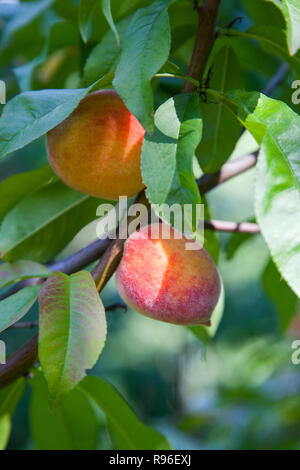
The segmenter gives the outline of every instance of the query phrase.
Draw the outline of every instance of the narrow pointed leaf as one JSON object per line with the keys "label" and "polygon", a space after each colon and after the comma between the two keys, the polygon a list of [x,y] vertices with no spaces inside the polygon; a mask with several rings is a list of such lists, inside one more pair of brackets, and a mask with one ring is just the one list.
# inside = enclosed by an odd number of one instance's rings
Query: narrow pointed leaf
{"label": "narrow pointed leaf", "polygon": [[137,10],[129,24],[123,40],[120,60],[116,70],[115,77],[113,83],[115,88],[129,109],[141,123],[146,130],[151,132],[153,129],[153,95],[151,87],[151,79],[167,60],[170,49],[170,28],[167,7],[171,0],[155,0],[150,6]]}
{"label": "narrow pointed leaf", "polygon": [[[89,56],[85,64],[83,80],[85,85],[89,85],[97,80],[103,75],[113,71],[116,67],[121,51],[121,49],[116,42],[113,32],[110,29],[104,36],[100,43],[95,46]],[[117,23],[121,43],[122,43],[123,37],[128,26],[130,18],[126,17]]]}
{"label": "narrow pointed leaf", "polygon": [[101,0],[101,4],[103,13],[109,25],[115,36],[117,44],[118,46],[120,43],[120,39],[119,34],[113,19],[111,9],[111,0]]}
{"label": "narrow pointed leaf", "polygon": [[92,368],[96,362],[104,346],[106,335],[106,321],[104,308],[97,291],[91,274],[85,270],[69,276],[58,272],[53,274],[42,286],[39,297],[40,313],[39,356],[48,384],[50,405],[54,407],[60,404],[66,396],[81,380],[85,375],[86,370]]}
{"label": "narrow pointed leaf", "polygon": [[5,287],[14,282],[29,278],[36,277],[48,277],[51,273],[47,267],[35,262],[23,260],[19,260],[14,263],[6,263],[0,264],[0,289]]}
{"label": "narrow pointed leaf", "polygon": [[106,415],[110,434],[117,450],[164,450],[171,449],[170,443],[163,435],[141,423],[129,406],[115,388],[99,378],[95,377],[86,377],[79,386],[78,389],[84,393],[100,407]]}
{"label": "narrow pointed leaf", "polygon": [[32,286],[24,288],[18,292],[8,297],[0,302],[0,332],[6,329],[18,321],[23,318],[33,305],[37,299],[38,293],[41,286]]}
{"label": "narrow pointed leaf", "polygon": [[79,11],[79,27],[82,38],[84,42],[88,42],[90,31],[90,20],[92,12],[98,0],[80,0]]}
{"label": "narrow pointed leaf", "polygon": [[[224,164],[231,154],[241,133],[241,125],[222,102],[213,102],[208,100],[208,102],[200,104],[203,115],[203,136],[196,152],[200,165],[204,172],[209,173],[216,172]],[[229,41],[227,40],[215,59],[211,73],[212,77],[209,87],[222,93],[231,90],[241,88],[242,81],[238,62]]]}
{"label": "narrow pointed leaf", "polygon": [[[146,195],[151,204],[161,205],[166,203],[170,206],[176,203],[181,205],[188,204],[197,204],[201,202],[200,194],[195,179],[193,171],[193,157],[195,149],[201,138],[202,128],[202,123],[198,95],[181,94],[169,99],[159,107],[155,115],[155,129],[153,135],[147,134],[144,139],[142,151],[142,171],[143,181],[147,188]],[[191,220],[190,232],[194,228]],[[164,217],[163,213],[159,215]]]}

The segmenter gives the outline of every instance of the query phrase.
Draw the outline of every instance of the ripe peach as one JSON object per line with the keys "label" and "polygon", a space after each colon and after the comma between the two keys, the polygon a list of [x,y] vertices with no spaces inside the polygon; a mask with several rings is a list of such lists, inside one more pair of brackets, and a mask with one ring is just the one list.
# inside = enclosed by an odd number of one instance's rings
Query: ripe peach
{"label": "ripe peach", "polygon": [[214,262],[203,247],[192,251],[186,250],[186,244],[188,240],[184,237],[176,240],[174,236],[180,234],[171,228],[171,239],[163,239],[161,227],[158,239],[151,238],[151,231],[158,224],[152,224],[132,234],[126,242],[122,259],[116,274],[116,281],[119,293],[123,300],[138,312],[155,319],[171,323],[183,325],[196,325],[201,324],[210,325],[210,318],[219,298],[221,286],[219,276]]}
{"label": "ripe peach", "polygon": [[79,105],[68,118],[47,134],[47,147],[49,162],[56,174],[69,186],[83,193],[102,198],[116,200],[121,195],[131,197],[143,188],[140,166],[140,158],[142,143],[145,131],[139,122],[127,108],[116,92],[112,90],[101,90],[90,94],[81,101]]}

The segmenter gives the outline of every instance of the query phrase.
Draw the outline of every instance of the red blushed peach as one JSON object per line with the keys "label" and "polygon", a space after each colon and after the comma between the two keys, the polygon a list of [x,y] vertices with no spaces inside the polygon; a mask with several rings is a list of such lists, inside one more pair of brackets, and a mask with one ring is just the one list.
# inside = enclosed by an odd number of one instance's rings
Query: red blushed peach
{"label": "red blushed peach", "polygon": [[140,158],[143,138],[145,131],[139,122],[127,108],[116,92],[112,90],[102,90],[90,94],[82,100],[76,110],[64,121],[47,134],[47,148],[49,162],[56,174],[69,186],[83,193],[106,199],[117,200],[120,195],[131,197],[143,188],[140,166]]}
{"label": "red blushed peach", "polygon": [[177,239],[173,237],[179,233],[171,229],[171,239],[163,239],[160,231],[158,240],[151,238],[151,230],[157,224],[152,224],[131,235],[125,244],[124,253],[116,274],[116,281],[119,293],[123,300],[135,310],[154,319],[181,325],[196,325],[203,324],[210,325],[210,318],[219,298],[221,289],[219,276],[214,262],[210,256],[204,248],[192,251],[186,250],[186,238]]}

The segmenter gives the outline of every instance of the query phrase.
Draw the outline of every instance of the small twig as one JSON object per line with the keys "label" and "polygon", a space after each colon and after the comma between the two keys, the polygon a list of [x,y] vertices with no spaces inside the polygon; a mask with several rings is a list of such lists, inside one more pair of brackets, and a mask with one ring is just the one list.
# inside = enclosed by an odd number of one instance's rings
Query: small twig
{"label": "small twig", "polygon": [[[97,260],[98,260],[108,247],[110,242],[109,238],[97,240],[74,254],[58,262],[46,264],[51,272],[59,271],[67,274],[71,274],[80,270]],[[39,284],[46,279],[32,278],[17,283],[0,295],[0,301],[12,295],[25,287]]]}
{"label": "small twig", "polygon": [[111,311],[115,311],[119,309],[121,309],[127,312],[128,308],[126,304],[120,303],[115,303],[109,306],[105,307],[106,312]]}
{"label": "small twig", "polygon": [[267,84],[263,91],[264,95],[270,96],[277,87],[282,83],[286,76],[289,70],[289,66],[285,63],[282,63],[275,74],[270,80]]}
{"label": "small twig", "polygon": [[[109,245],[99,262],[96,266],[92,272],[92,275],[96,285],[98,292],[100,292],[105,286],[117,268],[121,259],[123,251],[124,246],[126,239],[121,238],[117,237],[115,240],[111,240]],[[142,204],[147,207],[149,212],[150,205],[143,190],[137,197],[135,203],[138,204]],[[131,222],[137,217],[135,216],[128,216],[125,222],[125,226],[129,230]],[[122,232],[122,225],[119,230]]]}
{"label": "small twig", "polygon": [[229,161],[223,165],[219,171],[214,173],[208,174],[204,174],[198,181],[198,185],[200,192],[202,195],[208,192],[217,186],[242,173],[250,169],[256,165],[257,157],[257,151],[256,153],[247,155],[244,156],[232,161]]}
{"label": "small twig", "polygon": [[205,220],[204,225],[205,229],[216,231],[227,232],[251,233],[253,234],[260,233],[260,229],[258,224],[254,223],[244,222],[238,223],[230,221],[212,220]]}
{"label": "small twig", "polygon": [[[205,0],[201,8],[196,2],[196,8],[198,15],[198,26],[196,38],[191,60],[188,71],[188,76],[192,77],[201,82],[209,56],[215,40],[215,25],[219,7],[222,0]],[[186,93],[194,91],[196,87],[191,83],[186,81],[182,91]]]}
{"label": "small twig", "polygon": [[34,321],[30,322],[19,322],[12,325],[11,328],[26,328],[31,329],[37,327],[38,327],[39,323],[37,321]]}
{"label": "small twig", "polygon": [[13,354],[8,360],[6,364],[0,367],[0,389],[4,388],[19,378],[25,375],[30,369],[34,365],[38,358],[38,335],[36,335]]}

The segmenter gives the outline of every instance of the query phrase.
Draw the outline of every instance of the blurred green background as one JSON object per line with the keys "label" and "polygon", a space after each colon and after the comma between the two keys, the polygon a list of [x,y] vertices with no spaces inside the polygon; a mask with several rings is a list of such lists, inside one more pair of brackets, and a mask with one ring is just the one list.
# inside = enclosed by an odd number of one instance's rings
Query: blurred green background
{"label": "blurred green background", "polygon": [[[129,310],[125,313],[122,309],[108,313],[108,339],[103,353],[93,372],[113,383],[125,397],[142,420],[160,429],[178,449],[300,449],[300,365],[294,365],[291,360],[293,339],[300,339],[300,307],[270,262],[268,250],[261,236],[257,235],[245,240],[245,235],[240,237],[241,245],[231,258],[229,249],[238,247],[229,235],[219,235],[221,250],[219,268],[225,287],[225,308],[217,333],[209,344],[204,344],[189,330],[151,320]],[[14,38],[15,47],[2,50],[0,58],[0,78],[6,82],[8,99],[20,91],[12,69],[25,64],[38,54],[47,38],[47,27],[61,14],[57,10],[47,12]],[[208,194],[207,199],[213,218],[239,221],[253,219],[253,183],[254,169],[224,184]],[[253,43],[247,62],[243,61],[246,89],[263,89],[280,64],[279,60],[264,53],[257,45]],[[42,139],[7,157],[0,162],[0,181],[13,174],[37,168],[46,163],[45,141]],[[76,86],[76,71],[82,52],[80,44],[72,56],[60,59],[54,74],[41,80],[41,70],[36,71],[36,88],[48,87]],[[13,417],[13,429],[8,449],[32,449],[34,445],[29,436],[29,416],[30,388],[29,386]],[[218,24],[223,28],[236,17],[244,18],[236,27],[245,28],[255,21],[255,1],[223,2]],[[156,106],[175,92],[180,91],[181,81],[162,79],[155,82]],[[0,336],[5,341],[10,354],[32,335],[32,331],[10,329]],[[95,230],[93,225],[68,246],[63,255],[69,254],[93,240]],[[244,133],[231,158],[256,150],[256,144]],[[186,70],[193,41],[188,39],[177,52],[177,62]],[[106,306],[120,301],[113,279],[101,295]],[[283,99],[289,96],[292,76],[288,73],[284,81],[272,95]],[[98,444],[99,449],[110,449],[112,444],[103,424]],[[23,43],[27,28],[36,28],[38,41]],[[25,320],[36,319],[37,311],[36,305]],[[0,1],[1,22],[10,14],[8,9],[2,12]],[[269,297],[270,287],[275,291],[275,296]]]}

